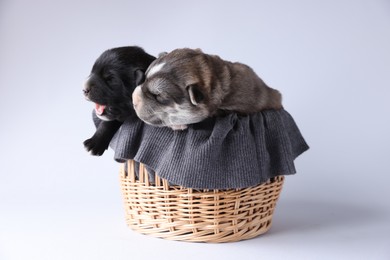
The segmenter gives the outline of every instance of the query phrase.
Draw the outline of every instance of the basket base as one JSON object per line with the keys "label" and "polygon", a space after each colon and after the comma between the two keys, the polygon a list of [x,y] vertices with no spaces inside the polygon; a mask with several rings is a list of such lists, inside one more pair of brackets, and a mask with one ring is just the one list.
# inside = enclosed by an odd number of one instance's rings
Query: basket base
{"label": "basket base", "polygon": [[198,230],[194,232],[188,232],[188,230],[181,231],[177,229],[170,231],[169,230],[156,232],[155,228],[145,228],[141,225],[136,224],[133,220],[127,218],[127,225],[133,230],[141,234],[148,235],[158,238],[177,241],[195,242],[212,243],[217,243],[236,242],[251,239],[261,235],[265,233],[270,229],[272,220],[265,223],[257,229],[250,230],[232,231],[220,231],[216,232],[213,230]]}
{"label": "basket base", "polygon": [[[120,176],[127,224],[131,229],[143,234],[165,239],[181,241],[218,243],[239,241],[253,238],[267,232],[271,227],[273,213],[283,185],[284,176],[277,177],[257,186],[242,189],[228,190],[198,190],[176,186],[169,186],[167,181],[156,178],[156,183],[152,184],[142,176],[137,180],[132,172],[134,168],[134,163],[130,160],[127,164],[127,174],[123,164]],[[140,167],[140,174],[145,171],[144,167]]]}

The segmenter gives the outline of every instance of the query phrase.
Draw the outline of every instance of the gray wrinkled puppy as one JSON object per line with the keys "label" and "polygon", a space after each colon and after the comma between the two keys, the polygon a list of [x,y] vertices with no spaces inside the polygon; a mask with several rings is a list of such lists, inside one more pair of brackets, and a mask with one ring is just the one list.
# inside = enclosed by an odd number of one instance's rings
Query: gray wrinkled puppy
{"label": "gray wrinkled puppy", "polygon": [[282,108],[281,95],[278,91],[267,86],[249,66],[240,63],[225,61],[217,56],[204,54],[200,49],[190,49],[186,48],[175,50],[167,54],[163,54],[151,64],[146,72],[146,77],[144,83],[138,86],[133,93],[133,104],[138,117],[146,123],[156,126],[168,126],[175,130],[186,129],[188,124],[198,123],[209,117],[235,111],[240,114],[249,114],[268,109],[278,109]]}

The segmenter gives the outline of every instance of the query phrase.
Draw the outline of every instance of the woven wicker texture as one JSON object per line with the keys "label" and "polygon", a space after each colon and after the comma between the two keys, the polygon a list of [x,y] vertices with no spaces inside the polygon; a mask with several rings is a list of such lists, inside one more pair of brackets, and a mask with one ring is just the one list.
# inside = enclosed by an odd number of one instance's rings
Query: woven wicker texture
{"label": "woven wicker texture", "polygon": [[156,176],[154,184],[150,182],[144,165],[140,163],[139,172],[139,179],[135,176],[135,161],[129,160],[126,164],[122,164],[120,174],[126,217],[126,221],[129,227],[140,233],[166,239],[197,242],[230,242],[253,238],[268,231],[271,225],[274,209],[282,188],[284,176],[276,177],[265,183],[250,188],[225,190],[198,190],[171,185],[167,181]]}

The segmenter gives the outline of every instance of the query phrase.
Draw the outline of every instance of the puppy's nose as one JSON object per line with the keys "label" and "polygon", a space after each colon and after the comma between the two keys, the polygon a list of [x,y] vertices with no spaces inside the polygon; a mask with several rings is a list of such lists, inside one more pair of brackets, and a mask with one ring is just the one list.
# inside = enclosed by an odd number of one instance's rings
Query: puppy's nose
{"label": "puppy's nose", "polygon": [[139,102],[139,97],[138,96],[133,94],[133,104],[134,108],[136,108]]}
{"label": "puppy's nose", "polygon": [[132,95],[133,103],[134,108],[136,108],[138,105],[140,101],[140,96],[137,94],[138,90],[138,86],[133,93]]}
{"label": "puppy's nose", "polygon": [[90,89],[83,89],[84,96],[85,95],[87,95],[90,91]]}
{"label": "puppy's nose", "polygon": [[82,90],[85,96],[86,96],[90,93],[92,86],[91,82],[90,81],[90,77],[84,84],[83,86],[83,90]]}

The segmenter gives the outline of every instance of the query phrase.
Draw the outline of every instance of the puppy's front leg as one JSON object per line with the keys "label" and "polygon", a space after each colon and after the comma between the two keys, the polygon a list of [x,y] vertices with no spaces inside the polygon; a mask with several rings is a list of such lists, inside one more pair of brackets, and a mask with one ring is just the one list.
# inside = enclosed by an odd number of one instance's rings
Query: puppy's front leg
{"label": "puppy's front leg", "polygon": [[111,140],[115,134],[122,124],[123,123],[118,121],[114,120],[116,121],[102,121],[97,128],[96,132],[95,133],[91,138],[84,141],[84,147],[85,147],[87,151],[91,152],[92,155],[101,156],[108,147],[110,143]]}

